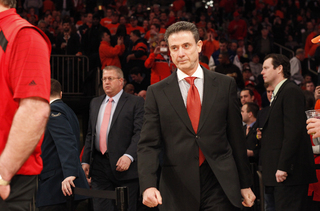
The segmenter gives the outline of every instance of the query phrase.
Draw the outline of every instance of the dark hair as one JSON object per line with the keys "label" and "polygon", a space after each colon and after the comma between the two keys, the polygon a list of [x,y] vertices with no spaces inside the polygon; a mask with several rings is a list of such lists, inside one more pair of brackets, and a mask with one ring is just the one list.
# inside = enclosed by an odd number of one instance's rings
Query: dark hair
{"label": "dark hair", "polygon": [[118,37],[121,37],[119,36],[124,37],[128,34],[127,33],[126,26],[124,24],[120,24],[118,27],[115,35]]}
{"label": "dark hair", "polygon": [[224,38],[220,38],[219,41],[219,43],[228,43],[228,41]]}
{"label": "dark hair", "polygon": [[104,35],[104,33],[107,33],[110,37],[111,35],[110,30],[109,29],[105,27],[101,27],[100,34],[99,32],[101,41]]}
{"label": "dark hair", "polygon": [[160,25],[158,24],[150,24],[153,25],[160,31]]}
{"label": "dark hair", "polygon": [[59,96],[61,92],[61,85],[59,81],[55,79],[51,79],[51,87],[50,96]]}
{"label": "dark hair", "polygon": [[199,41],[199,33],[197,27],[192,23],[184,21],[179,21],[169,26],[166,31],[165,34],[164,38],[168,44],[168,39],[171,34],[177,33],[183,31],[190,31],[192,33],[196,43]]}
{"label": "dark hair", "polygon": [[132,33],[132,34],[140,38],[141,36],[141,34],[139,30],[134,30],[130,32]]}
{"label": "dark hair", "polygon": [[291,73],[290,72],[290,64],[289,59],[285,56],[281,54],[269,54],[263,59],[266,60],[270,58],[272,59],[272,64],[274,69],[280,66],[280,64],[283,68],[283,74],[284,78],[290,78]]}
{"label": "dark hair", "polygon": [[142,75],[142,70],[138,67],[134,67],[130,70],[130,74],[138,75],[138,74]]}
{"label": "dark hair", "polygon": [[252,102],[247,102],[243,105],[247,105],[247,113],[252,112],[253,115],[256,119],[259,111],[259,107],[256,103]]}
{"label": "dark hair", "polygon": [[4,5],[5,7],[14,8],[16,7],[16,0],[0,0],[0,3]]}
{"label": "dark hair", "polygon": [[226,50],[226,52],[220,52],[220,55],[222,55],[222,57],[230,59],[229,58],[229,54]]}
{"label": "dark hair", "polygon": [[245,88],[241,90],[241,92],[244,91],[248,90],[251,97],[254,96],[254,92],[250,89],[249,88]]}
{"label": "dark hair", "polygon": [[303,90],[303,93],[305,97],[305,110],[310,110],[314,109],[315,103],[316,102],[315,99],[314,94],[311,92],[307,90]]}

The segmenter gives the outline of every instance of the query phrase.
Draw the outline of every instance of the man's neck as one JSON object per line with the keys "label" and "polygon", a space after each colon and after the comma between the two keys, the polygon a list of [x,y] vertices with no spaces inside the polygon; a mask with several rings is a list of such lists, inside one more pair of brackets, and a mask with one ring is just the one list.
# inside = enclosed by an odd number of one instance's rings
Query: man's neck
{"label": "man's neck", "polygon": [[7,7],[3,6],[0,2],[0,13],[10,9],[11,8]]}
{"label": "man's neck", "polygon": [[253,118],[251,119],[247,122],[246,123],[247,125],[251,125],[252,123],[256,122],[256,118]]}

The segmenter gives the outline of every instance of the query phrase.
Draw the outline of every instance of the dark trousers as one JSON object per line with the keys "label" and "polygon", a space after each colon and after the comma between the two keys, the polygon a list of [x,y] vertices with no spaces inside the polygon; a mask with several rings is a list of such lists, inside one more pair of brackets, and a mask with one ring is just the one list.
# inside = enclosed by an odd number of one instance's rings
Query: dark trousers
{"label": "dark trousers", "polygon": [[67,202],[53,205],[45,206],[37,208],[40,210],[38,211],[72,211],[76,210],[76,208],[81,201],[83,201],[84,200],[79,201],[81,200],[75,201],[73,200],[73,196],[66,196],[66,198]]}
{"label": "dark trousers", "polygon": [[308,185],[298,185],[296,186],[271,186],[273,187],[267,186],[266,189],[266,193],[269,193],[274,195],[275,208],[276,211],[303,211],[305,206],[306,206],[308,193]]}
{"label": "dark trousers", "polygon": [[[97,190],[109,190],[114,191],[116,187],[127,186],[129,191],[129,200],[128,211],[136,211],[139,189],[139,184],[138,179],[129,180],[125,181],[120,181],[114,177],[110,164],[109,157],[105,155],[102,155],[97,153],[94,158],[91,170],[91,174],[92,182],[91,180],[92,189]],[[114,201],[107,199],[97,198],[93,198],[93,203],[94,211],[107,211],[105,210],[112,211],[117,210]]]}
{"label": "dark trousers", "polygon": [[217,179],[211,169],[206,160],[201,166],[200,169],[200,182],[201,190],[200,207],[200,211],[238,211],[241,209],[232,205],[231,203],[224,192]]}
{"label": "dark trousers", "polygon": [[37,176],[36,176],[17,175],[12,178],[10,185],[10,194],[8,198],[7,198],[4,202],[0,196],[0,210],[3,211],[29,211],[36,188],[36,182]]}

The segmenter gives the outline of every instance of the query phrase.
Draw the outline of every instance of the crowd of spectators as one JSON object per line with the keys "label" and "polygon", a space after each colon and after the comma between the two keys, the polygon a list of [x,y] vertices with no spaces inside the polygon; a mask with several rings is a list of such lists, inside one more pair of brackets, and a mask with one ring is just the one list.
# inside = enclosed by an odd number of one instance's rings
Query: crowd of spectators
{"label": "crowd of spectators", "polygon": [[[309,74],[307,64],[309,59],[313,59],[312,68],[316,70],[320,56],[319,44],[311,43],[312,39],[320,34],[320,1],[296,0],[249,0],[245,1],[237,0],[226,0],[214,1],[211,5],[202,1],[174,0],[171,5],[146,5],[139,3],[135,5],[128,5],[126,0],[107,1],[101,5],[91,2],[86,5],[80,0],[69,1],[57,0],[19,0],[17,6],[17,12],[32,24],[39,27],[50,39],[52,46],[52,54],[69,55],[84,55],[88,57],[90,62],[90,70],[113,65],[122,69],[127,82],[124,91],[136,95],[145,96],[145,91],[149,85],[157,82],[167,77],[176,69],[171,60],[169,50],[164,38],[165,29],[175,22],[183,20],[195,23],[198,28],[203,47],[200,56],[201,64],[206,68],[235,78],[239,93],[239,106],[243,106],[243,116],[253,111],[254,115],[246,120],[248,125],[253,125],[258,114],[255,104],[261,108],[268,107],[271,97],[270,90],[266,89],[261,73],[264,59],[267,54],[280,52],[279,44],[286,48],[282,53],[289,57],[291,66],[291,79],[298,85],[317,100],[320,96],[319,88],[315,86],[316,78]],[[248,157],[254,157],[253,162],[258,163],[258,139],[254,142],[252,147],[248,148]]]}

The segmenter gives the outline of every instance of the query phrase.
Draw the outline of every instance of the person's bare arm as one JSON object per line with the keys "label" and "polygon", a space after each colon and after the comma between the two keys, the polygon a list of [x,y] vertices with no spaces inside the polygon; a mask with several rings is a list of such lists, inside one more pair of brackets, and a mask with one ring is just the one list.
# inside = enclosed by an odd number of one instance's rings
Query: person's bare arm
{"label": "person's bare arm", "polygon": [[[12,125],[9,134],[6,146],[2,153],[0,157],[0,174],[5,181],[10,181],[11,179],[24,163],[32,153],[34,150],[45,130],[45,128],[49,114],[50,109],[49,104],[46,100],[38,97],[29,97],[31,98],[20,99],[19,107],[13,119]],[[3,192],[0,188],[0,196],[3,196]]]}

